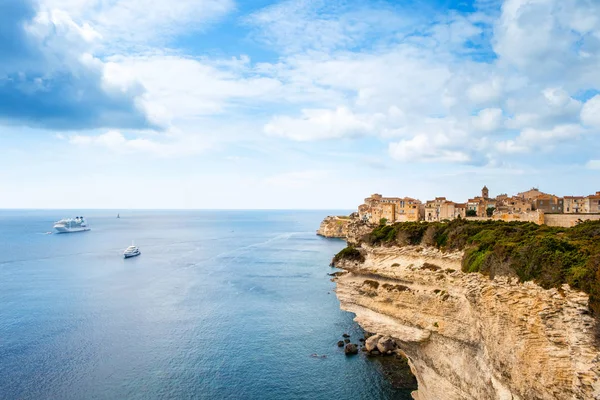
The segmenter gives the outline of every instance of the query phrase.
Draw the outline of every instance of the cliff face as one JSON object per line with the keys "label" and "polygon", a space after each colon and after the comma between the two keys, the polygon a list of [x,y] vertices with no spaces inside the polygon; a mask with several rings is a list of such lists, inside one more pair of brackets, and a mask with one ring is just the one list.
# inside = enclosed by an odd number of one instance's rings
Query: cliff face
{"label": "cliff face", "polygon": [[340,238],[344,239],[349,243],[358,243],[361,236],[370,232],[373,228],[373,227],[353,216],[346,217],[344,216],[328,216],[322,221],[317,233],[319,235],[330,238]]}
{"label": "cliff face", "polygon": [[600,352],[594,338],[595,321],[588,313],[588,296],[565,285],[561,290],[546,290],[533,283],[518,283],[515,278],[498,277],[493,280],[477,273],[467,274],[461,272],[462,252],[443,253],[436,249],[408,246],[404,247],[363,247],[366,262],[342,261],[335,265],[350,272],[337,278],[337,293],[342,308],[356,314],[356,321],[368,331],[393,337],[407,356],[420,387],[412,396],[418,400],[457,399],[600,399]]}

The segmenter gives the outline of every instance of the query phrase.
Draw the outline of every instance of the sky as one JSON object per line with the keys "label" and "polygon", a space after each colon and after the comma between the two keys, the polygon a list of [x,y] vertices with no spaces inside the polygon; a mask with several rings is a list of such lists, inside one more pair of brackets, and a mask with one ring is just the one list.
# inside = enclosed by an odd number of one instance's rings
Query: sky
{"label": "sky", "polygon": [[534,187],[559,195],[588,195],[600,189],[600,2],[595,0],[412,0],[401,1],[303,0],[1,0],[0,5],[0,208],[325,209],[353,209],[372,193],[428,200],[440,195],[461,203],[488,185],[491,195],[512,194]]}

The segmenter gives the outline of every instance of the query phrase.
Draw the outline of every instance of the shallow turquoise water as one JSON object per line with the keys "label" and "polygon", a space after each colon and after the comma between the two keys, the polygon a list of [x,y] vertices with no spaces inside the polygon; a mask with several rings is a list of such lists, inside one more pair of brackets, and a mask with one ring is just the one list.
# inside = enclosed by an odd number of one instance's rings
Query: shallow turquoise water
{"label": "shallow turquoise water", "polygon": [[[330,257],[345,245],[342,241],[320,238],[313,233],[328,211],[120,211],[120,220],[113,211],[0,211],[0,399],[168,399],[410,399],[409,392],[393,390],[375,363],[362,356],[346,357],[335,344],[346,331],[357,341],[363,332],[352,320],[354,315],[341,311],[328,276]],[[94,230],[75,234],[47,234],[56,219],[85,214]],[[124,260],[121,253],[134,240],[143,253],[140,257]],[[327,358],[310,357],[315,353]]]}

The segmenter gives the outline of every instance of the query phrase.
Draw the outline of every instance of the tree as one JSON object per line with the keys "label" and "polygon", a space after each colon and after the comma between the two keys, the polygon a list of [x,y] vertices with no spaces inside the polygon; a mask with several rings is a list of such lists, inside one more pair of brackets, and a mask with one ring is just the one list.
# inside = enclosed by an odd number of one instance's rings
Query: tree
{"label": "tree", "polygon": [[470,209],[466,211],[466,216],[469,217],[475,217],[477,216],[477,212],[474,210]]}
{"label": "tree", "polygon": [[381,218],[379,222],[380,225],[383,226],[387,224],[387,219],[385,218]]}
{"label": "tree", "polygon": [[488,217],[492,217],[493,214],[496,208],[494,207],[489,207],[488,209],[487,207],[486,213]]}

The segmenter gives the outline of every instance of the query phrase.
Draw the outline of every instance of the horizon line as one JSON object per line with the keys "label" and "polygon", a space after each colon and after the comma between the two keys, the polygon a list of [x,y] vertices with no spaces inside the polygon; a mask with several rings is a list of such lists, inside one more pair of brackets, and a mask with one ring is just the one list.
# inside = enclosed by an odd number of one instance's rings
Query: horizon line
{"label": "horizon line", "polygon": [[71,211],[75,210],[98,211],[352,211],[355,209],[337,208],[0,208],[0,211],[64,211],[62,210]]}

